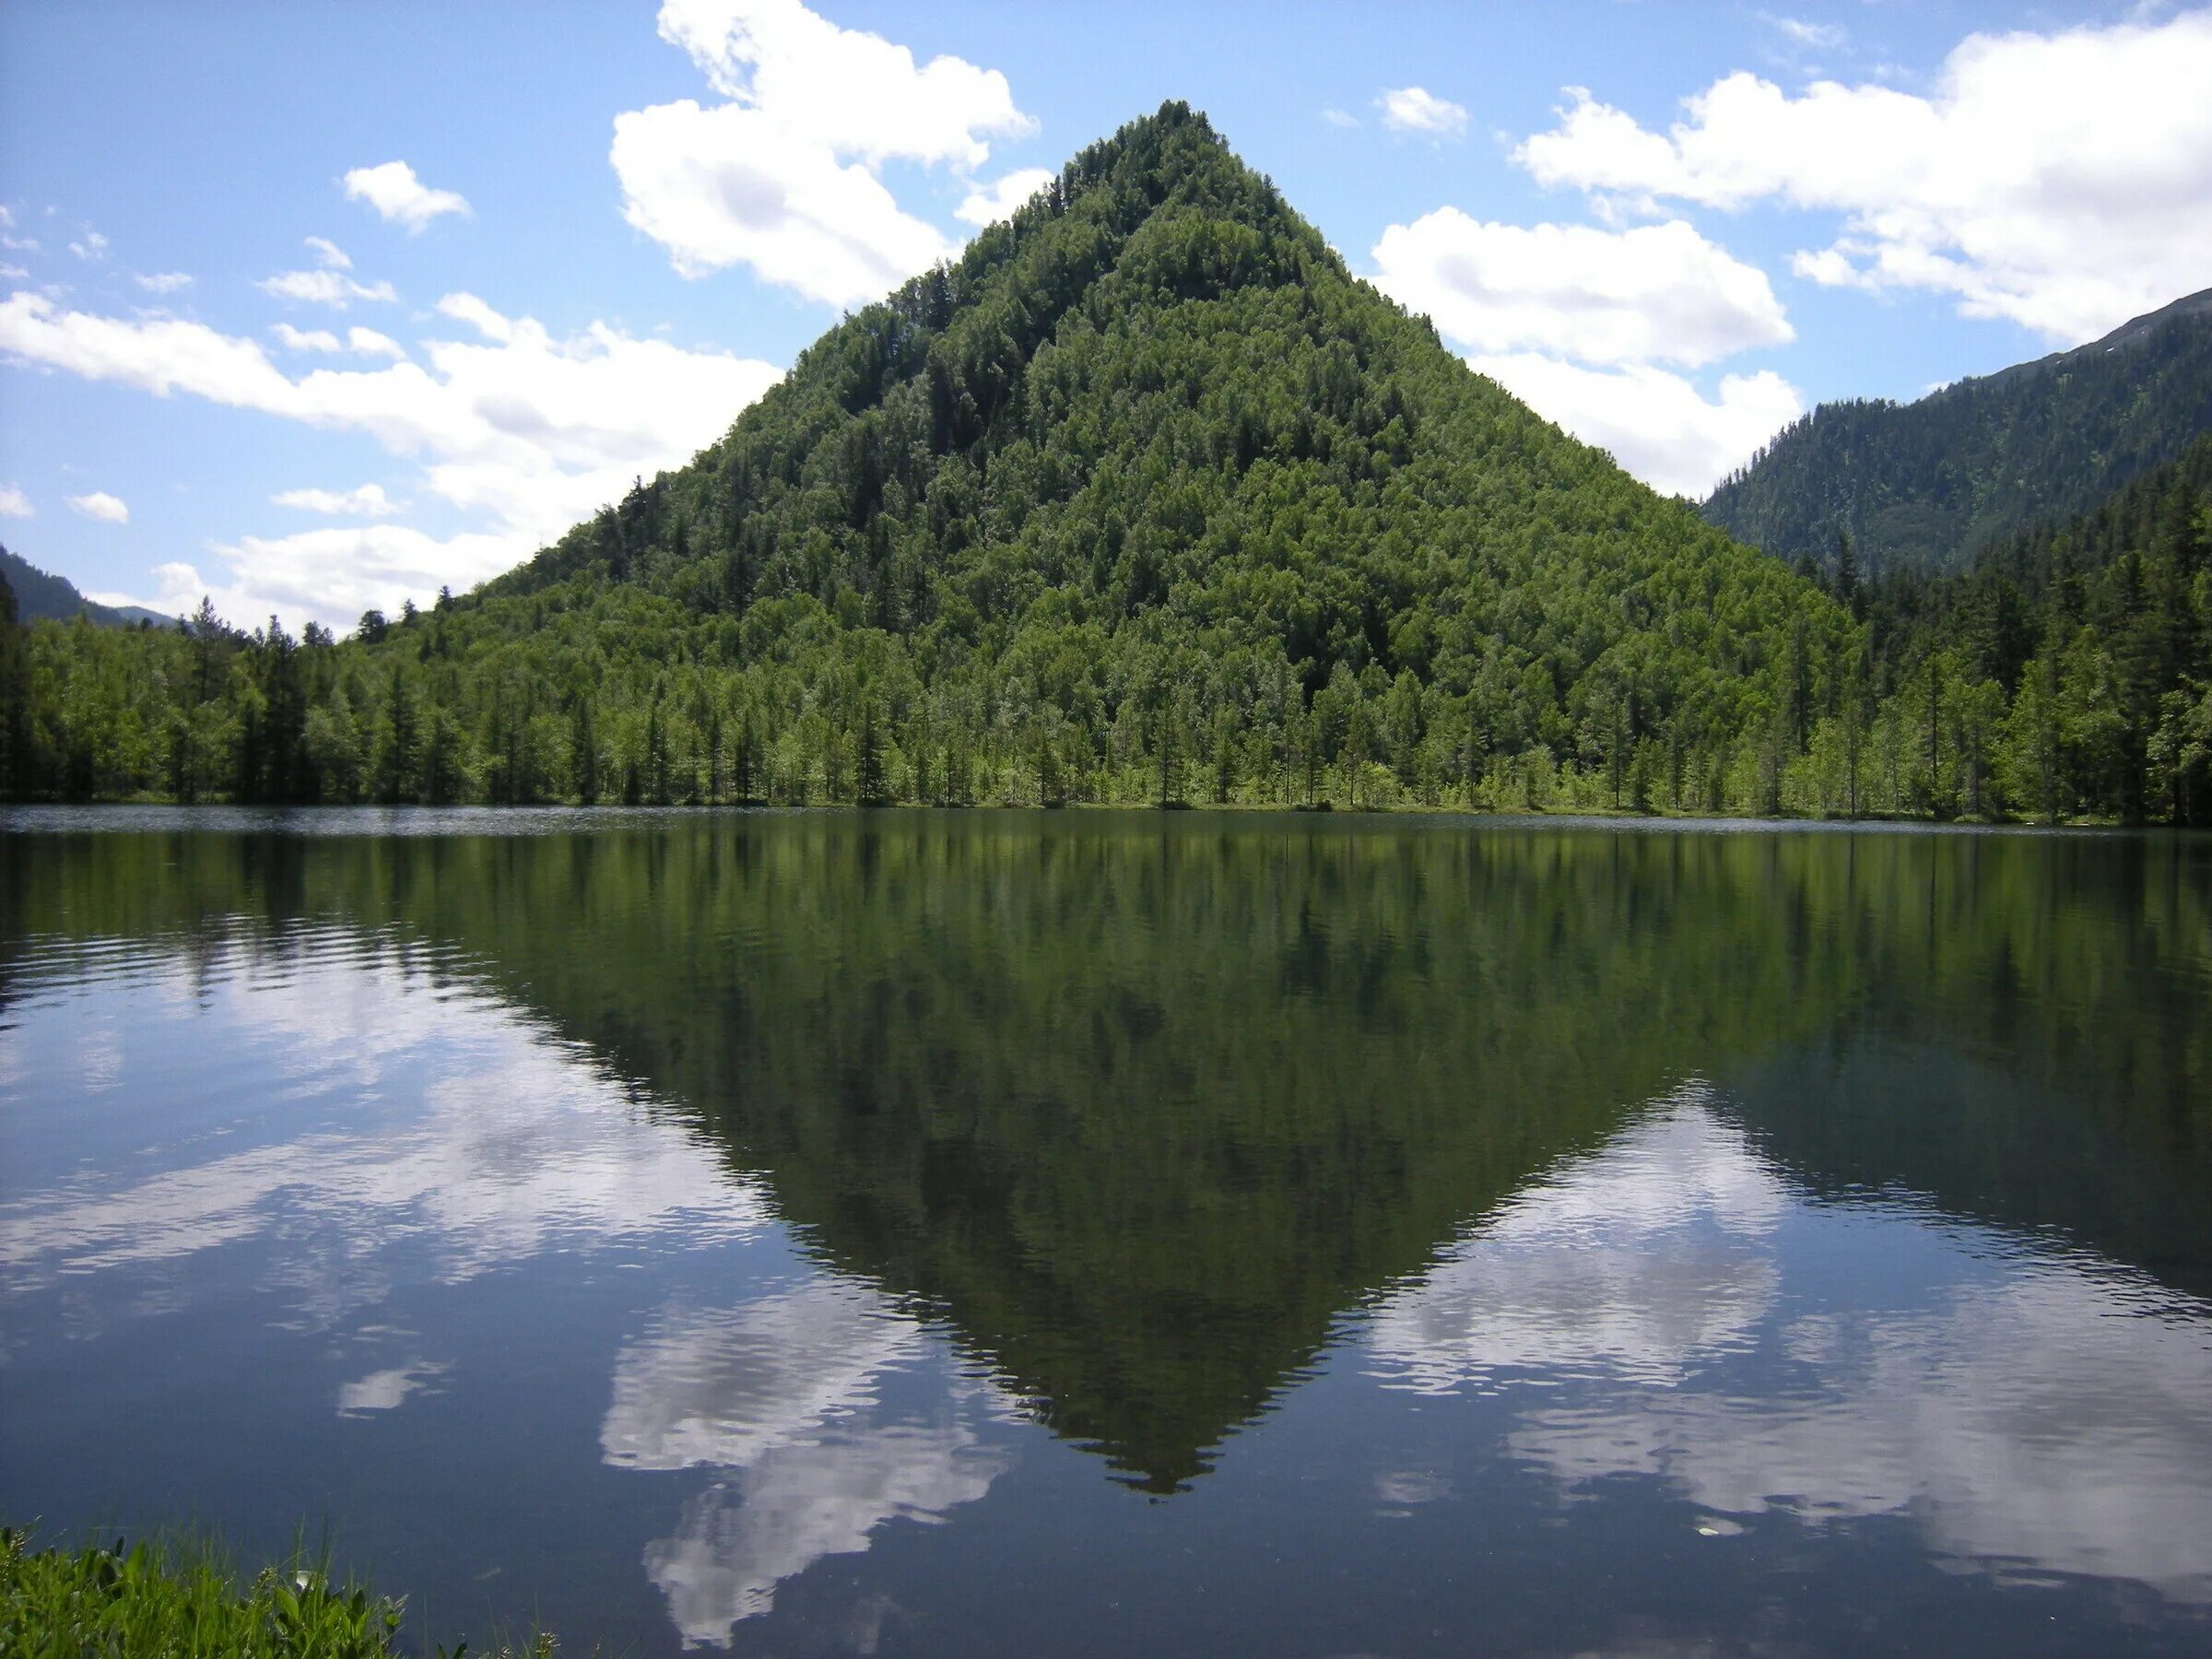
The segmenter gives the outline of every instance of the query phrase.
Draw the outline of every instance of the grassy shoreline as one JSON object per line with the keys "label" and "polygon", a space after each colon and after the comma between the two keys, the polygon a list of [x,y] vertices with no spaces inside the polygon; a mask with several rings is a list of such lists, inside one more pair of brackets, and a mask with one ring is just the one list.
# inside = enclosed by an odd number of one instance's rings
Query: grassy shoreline
{"label": "grassy shoreline", "polygon": [[[326,1560],[297,1548],[286,1562],[265,1564],[247,1581],[218,1544],[187,1535],[39,1549],[22,1528],[0,1527],[0,1654],[11,1659],[175,1659],[182,1655],[241,1655],[247,1659],[386,1659],[408,1652],[433,1652],[443,1659],[462,1659],[470,1644],[400,1647],[406,1601],[333,1576]],[[551,1659],[557,1646],[549,1633],[538,1632],[523,1644],[498,1644],[481,1659]]]}

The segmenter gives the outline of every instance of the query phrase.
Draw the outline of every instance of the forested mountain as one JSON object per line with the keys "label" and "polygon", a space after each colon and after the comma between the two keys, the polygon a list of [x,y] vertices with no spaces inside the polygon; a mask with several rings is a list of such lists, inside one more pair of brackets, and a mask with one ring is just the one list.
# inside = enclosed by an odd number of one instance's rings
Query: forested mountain
{"label": "forested mountain", "polygon": [[[1660,498],[1465,367],[1427,325],[1375,293],[1195,114],[1173,103],[1082,153],[1006,225],[832,330],[692,465],[639,487],[519,571],[423,616],[364,618],[355,641],[282,662],[192,628],[167,639],[166,700],[56,688],[17,788],[399,798],[1067,798],[1329,795],[1354,803],[1490,788],[1515,801],[1722,798],[1729,768],[1765,770],[1740,793],[1774,797],[1787,744],[1831,694],[1849,620],[1822,593]],[[114,673],[56,650],[51,673]]]}
{"label": "forested mountain", "polygon": [[[1173,103],[1080,154],[1009,223],[830,332],[717,443],[475,594],[361,621],[352,639],[235,631],[207,607],[176,629],[125,634],[48,622],[0,637],[0,789],[20,795],[352,801],[1184,801],[1766,813],[2194,818],[2212,815],[2212,666],[2206,659],[2212,514],[2184,473],[2152,517],[2115,505],[2115,553],[1984,651],[1981,586],[1926,584],[1897,561],[1870,593],[1855,559],[1823,580],[1739,544],[1536,417],[1363,282],[1193,112]],[[2114,347],[2153,366],[2194,361],[2183,323],[2142,329]],[[2023,662],[2055,652],[2061,660],[2031,695]]]}
{"label": "forested mountain", "polygon": [[[2033,527],[1987,547],[1963,572],[1930,575],[1908,565],[1865,582],[1848,541],[1829,578],[1839,599],[1866,624],[1867,677],[1901,707],[1919,700],[1927,710],[1924,744],[1941,773],[1943,754],[1967,755],[1982,733],[1984,759],[1950,769],[1955,787],[1996,790],[2016,814],[2053,818],[2087,812],[2129,818],[2212,821],[2212,433],[2204,434],[2175,459],[2126,485],[2090,513]],[[1986,810],[1977,798],[1958,803],[1964,812]]]}
{"label": "forested mountain", "polygon": [[18,555],[0,546],[0,578],[13,593],[18,619],[26,623],[44,619],[66,620],[81,613],[103,627],[135,627],[142,622],[153,625],[171,624],[176,619],[139,606],[109,606],[88,600],[66,579],[34,567]]}
{"label": "forested mountain", "polygon": [[1877,399],[1825,404],[1784,429],[1742,470],[1724,482],[1703,506],[1706,518],[1732,535],[1790,561],[1805,558],[1833,567],[1840,533],[1850,536],[1865,571],[1963,570],[1990,544],[2030,525],[2090,512],[2129,480],[2176,456],[2199,434],[2212,429],[2212,289],[2180,300],[2088,345],[1944,388],[1908,405]]}

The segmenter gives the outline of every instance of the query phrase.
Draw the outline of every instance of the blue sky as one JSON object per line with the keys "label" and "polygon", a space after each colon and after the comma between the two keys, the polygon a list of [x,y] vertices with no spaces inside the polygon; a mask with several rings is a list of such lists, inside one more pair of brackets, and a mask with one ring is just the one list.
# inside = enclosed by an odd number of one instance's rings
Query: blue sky
{"label": "blue sky", "polygon": [[1836,395],[1900,396],[2085,339],[2212,279],[2212,11],[2153,6],[915,6],[826,0],[668,0],[664,6],[386,4],[306,7],[11,4],[0,23],[0,540],[96,594],[185,609],[206,592],[233,618],[332,622],[502,570],[641,474],[687,459],[841,313],[942,253],[1078,147],[1172,96],[1199,106],[1365,276],[1435,321],[1468,359],[1661,488],[1698,494],[1799,410]]}

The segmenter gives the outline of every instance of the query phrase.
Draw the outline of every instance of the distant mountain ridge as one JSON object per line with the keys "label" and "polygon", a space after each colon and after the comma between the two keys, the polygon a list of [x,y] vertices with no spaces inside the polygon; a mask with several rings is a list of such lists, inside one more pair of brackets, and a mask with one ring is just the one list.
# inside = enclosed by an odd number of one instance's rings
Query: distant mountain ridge
{"label": "distant mountain ridge", "polygon": [[1873,398],[1824,404],[1781,432],[1747,467],[1723,482],[1701,509],[1709,523],[1782,559],[1834,566],[1840,533],[1850,535],[1862,569],[1962,570],[1992,544],[2033,524],[2088,513],[2133,479],[2178,457],[2197,435],[2212,429],[2212,288],[2133,320],[2097,341],[1940,389],[1909,405]]}
{"label": "distant mountain ridge", "polygon": [[140,606],[110,606],[89,600],[66,579],[37,568],[6,547],[0,546],[0,573],[15,595],[19,620],[25,623],[45,619],[66,620],[83,612],[97,625],[120,628],[135,627],[142,621],[164,626],[176,619]]}

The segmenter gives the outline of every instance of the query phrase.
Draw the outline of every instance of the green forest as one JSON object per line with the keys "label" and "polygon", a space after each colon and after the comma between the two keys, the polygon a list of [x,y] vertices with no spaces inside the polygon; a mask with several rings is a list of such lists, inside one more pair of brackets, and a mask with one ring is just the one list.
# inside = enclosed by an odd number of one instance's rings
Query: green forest
{"label": "green forest", "polygon": [[361,618],[349,637],[236,628],[207,607],[178,626],[102,629],[86,619],[0,627],[0,790],[16,798],[353,803],[1126,803],[2171,821],[2212,818],[2212,469],[2202,443],[2077,522],[2036,529],[1940,579],[1895,562],[1868,581],[1855,554],[1790,563],[1738,543],[1533,414],[1366,284],[1195,113],[1173,103],[1080,154],[1012,220],[831,331],[689,466],[647,480],[522,567],[473,593]]}
{"label": "green forest", "polygon": [[2212,289],[2183,298],[2080,347],[1943,387],[1910,404],[1866,398],[1826,403],[1783,429],[1713,492],[1702,510],[1716,526],[1779,558],[1833,565],[1839,529],[1852,537],[1862,570],[1963,571],[1993,545],[2030,529],[2094,512],[2124,485],[2177,457],[2212,424]]}

